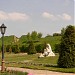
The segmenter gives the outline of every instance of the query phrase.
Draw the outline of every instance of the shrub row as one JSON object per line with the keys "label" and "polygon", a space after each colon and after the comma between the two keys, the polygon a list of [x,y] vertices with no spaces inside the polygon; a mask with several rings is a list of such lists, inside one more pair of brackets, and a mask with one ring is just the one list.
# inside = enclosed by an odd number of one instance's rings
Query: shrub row
{"label": "shrub row", "polygon": [[[27,45],[16,45],[18,44],[14,45],[5,45],[4,48],[4,52],[6,52],[13,53],[11,52],[16,53],[21,53],[19,52],[24,53],[32,54],[39,53],[43,52],[44,47],[43,46],[45,45],[41,44],[35,46],[32,42],[31,44]],[[0,53],[1,51],[1,45],[0,47]]]}

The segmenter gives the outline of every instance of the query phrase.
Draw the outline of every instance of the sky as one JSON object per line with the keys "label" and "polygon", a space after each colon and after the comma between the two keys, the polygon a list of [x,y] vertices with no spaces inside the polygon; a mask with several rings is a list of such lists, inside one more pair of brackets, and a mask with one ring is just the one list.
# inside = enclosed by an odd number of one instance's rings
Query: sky
{"label": "sky", "polygon": [[[7,36],[12,35],[16,35],[14,36],[21,37],[22,35],[26,35],[29,31],[31,33],[33,31],[37,31],[39,33],[41,32],[43,35],[44,36],[48,35],[46,34],[52,35],[54,33],[60,32],[63,27],[65,28],[65,27],[69,25],[73,25],[75,24],[74,21],[74,17],[75,17],[74,13],[75,5],[74,6],[75,0],[0,0],[0,25],[2,25],[4,23],[7,27],[5,35]],[[1,33],[0,35],[1,37]]]}

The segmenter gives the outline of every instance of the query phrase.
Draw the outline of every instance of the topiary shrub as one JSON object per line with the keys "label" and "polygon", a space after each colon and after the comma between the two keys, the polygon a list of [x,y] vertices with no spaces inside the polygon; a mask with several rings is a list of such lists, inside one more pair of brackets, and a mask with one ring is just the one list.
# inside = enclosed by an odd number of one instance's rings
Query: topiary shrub
{"label": "topiary shrub", "polygon": [[20,51],[19,46],[17,45],[13,45],[12,48],[12,52],[17,53],[21,52]]}
{"label": "topiary shrub", "polygon": [[58,62],[58,66],[60,67],[67,68],[71,68],[75,67],[75,26],[70,25],[68,26],[67,27],[64,34],[63,33],[60,45],[59,57]]}
{"label": "topiary shrub", "polygon": [[27,53],[30,54],[36,54],[36,50],[34,45],[32,41],[31,41],[28,47],[28,49]]}

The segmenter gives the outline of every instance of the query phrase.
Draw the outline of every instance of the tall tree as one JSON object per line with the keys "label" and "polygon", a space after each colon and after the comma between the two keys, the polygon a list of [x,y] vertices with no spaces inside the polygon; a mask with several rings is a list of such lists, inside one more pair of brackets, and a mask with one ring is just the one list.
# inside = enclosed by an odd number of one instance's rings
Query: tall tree
{"label": "tall tree", "polygon": [[61,33],[61,35],[64,35],[65,32],[65,28],[62,28]]}
{"label": "tall tree", "polygon": [[70,25],[68,26],[67,27],[64,34],[63,33],[60,45],[59,57],[58,62],[58,66],[61,67],[66,68],[70,68],[75,67],[75,26]]}
{"label": "tall tree", "polygon": [[31,36],[32,39],[35,40],[36,40],[37,36],[37,32],[36,31],[32,31]]}
{"label": "tall tree", "polygon": [[42,33],[38,33],[38,38],[40,39],[42,37]]}
{"label": "tall tree", "polygon": [[28,31],[27,38],[29,41],[31,36],[29,32]]}

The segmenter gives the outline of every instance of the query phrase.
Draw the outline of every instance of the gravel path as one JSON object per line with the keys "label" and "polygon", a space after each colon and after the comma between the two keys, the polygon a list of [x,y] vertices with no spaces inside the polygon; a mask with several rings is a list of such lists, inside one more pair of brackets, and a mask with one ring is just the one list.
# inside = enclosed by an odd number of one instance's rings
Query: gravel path
{"label": "gravel path", "polygon": [[[45,70],[35,70],[31,69],[19,68],[11,67],[7,67],[7,70],[10,70],[19,71],[31,73],[33,75],[75,75],[74,73],[66,73],[56,72]],[[1,71],[1,67],[0,69]]]}

